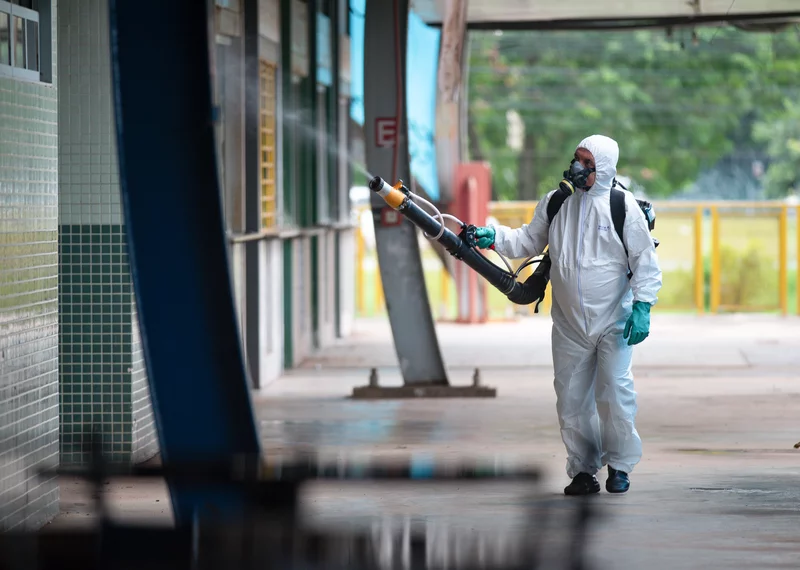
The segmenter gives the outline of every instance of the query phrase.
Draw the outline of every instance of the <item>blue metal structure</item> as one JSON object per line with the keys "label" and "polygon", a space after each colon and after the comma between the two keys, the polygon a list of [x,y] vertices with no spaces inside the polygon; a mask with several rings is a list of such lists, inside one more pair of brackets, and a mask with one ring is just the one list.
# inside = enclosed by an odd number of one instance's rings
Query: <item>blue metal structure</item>
{"label": "blue metal structure", "polygon": [[[229,462],[241,455],[256,457],[260,450],[239,335],[230,280],[214,136],[209,5],[201,0],[141,0],[137,2],[109,0],[114,100],[122,203],[146,366],[164,463]],[[211,506],[219,513],[239,514],[244,497],[232,488],[216,491],[168,478],[176,522],[183,525]]]}

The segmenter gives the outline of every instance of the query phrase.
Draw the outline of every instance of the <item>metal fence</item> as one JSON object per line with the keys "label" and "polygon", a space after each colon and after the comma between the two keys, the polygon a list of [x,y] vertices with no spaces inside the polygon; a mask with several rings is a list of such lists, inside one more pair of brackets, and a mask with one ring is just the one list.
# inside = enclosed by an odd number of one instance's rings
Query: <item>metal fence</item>
{"label": "metal fence", "polygon": [[[800,253],[800,235],[797,223],[800,207],[780,202],[731,202],[655,202],[657,221],[653,235],[659,239],[658,253],[663,273],[663,285],[655,311],[704,313],[751,312],[797,314],[800,307],[797,277]],[[358,238],[356,266],[356,312],[362,316],[382,314],[385,308],[370,223],[362,223]],[[456,292],[452,281],[433,250],[422,238],[422,255],[429,297],[438,318],[448,320],[455,315]],[[532,219],[537,202],[491,202],[490,214],[498,223],[511,227],[518,227]],[[519,307],[507,301],[500,292],[489,288],[490,319],[510,319],[519,314],[533,314],[533,306]],[[540,309],[540,313],[550,313],[550,290]],[[360,214],[369,216],[367,209]]]}

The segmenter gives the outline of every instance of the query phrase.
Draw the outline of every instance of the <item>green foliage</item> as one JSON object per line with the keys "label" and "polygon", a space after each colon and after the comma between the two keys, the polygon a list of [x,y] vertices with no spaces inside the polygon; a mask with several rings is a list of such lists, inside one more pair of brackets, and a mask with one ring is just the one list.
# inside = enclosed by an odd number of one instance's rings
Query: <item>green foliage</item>
{"label": "green foliage", "polygon": [[[613,32],[507,32],[499,36],[488,32],[471,33],[469,86],[471,158],[489,160],[493,165],[495,194],[498,199],[535,199],[554,187],[580,139],[597,131],[615,138],[621,145],[620,173],[644,185],[650,196],[668,196],[696,180],[699,172],[726,157],[766,152],[773,163],[797,168],[800,157],[800,110],[795,84],[800,73],[800,35],[793,29],[773,34],[755,34],[728,28],[700,30],[694,43],[687,34],[670,38],[662,31]],[[520,151],[507,145],[509,110],[518,113],[525,126],[525,137]],[[783,195],[795,181],[770,173],[766,179],[772,195]]]}
{"label": "green foliage", "polygon": [[774,308],[778,302],[778,271],[774,264],[774,260],[762,254],[764,247],[756,241],[751,241],[745,250],[738,249],[723,245],[720,251],[721,277],[720,296],[720,303],[722,307]]}
{"label": "green foliage", "polygon": [[[778,308],[779,298],[779,273],[775,259],[764,255],[764,245],[752,239],[744,249],[722,244],[720,251],[720,304],[722,308],[758,309],[765,310]],[[673,270],[663,272],[663,285],[659,295],[659,303],[656,307],[681,307],[688,308],[694,306],[694,270]],[[704,302],[705,310],[710,310],[711,258],[708,254],[704,259]]]}
{"label": "green foliage", "polygon": [[657,308],[666,307],[680,307],[685,309],[689,309],[693,306],[694,300],[694,275],[693,271],[687,270],[675,270],[671,271],[664,271],[662,277],[662,288],[658,295],[658,303]]}
{"label": "green foliage", "polygon": [[771,159],[771,163],[765,177],[765,184],[768,196],[773,198],[780,197],[797,190],[800,185],[800,104],[796,101],[786,101],[781,112],[776,113],[768,119],[755,125],[755,138],[764,143]]}

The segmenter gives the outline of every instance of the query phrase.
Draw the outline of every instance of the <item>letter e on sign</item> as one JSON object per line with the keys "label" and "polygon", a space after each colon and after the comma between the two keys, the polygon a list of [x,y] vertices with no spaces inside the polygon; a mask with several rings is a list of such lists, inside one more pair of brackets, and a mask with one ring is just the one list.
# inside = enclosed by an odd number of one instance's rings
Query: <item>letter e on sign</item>
{"label": "letter e on sign", "polygon": [[381,147],[394,147],[395,145],[397,132],[397,121],[395,117],[383,117],[376,119],[375,128],[376,146]]}

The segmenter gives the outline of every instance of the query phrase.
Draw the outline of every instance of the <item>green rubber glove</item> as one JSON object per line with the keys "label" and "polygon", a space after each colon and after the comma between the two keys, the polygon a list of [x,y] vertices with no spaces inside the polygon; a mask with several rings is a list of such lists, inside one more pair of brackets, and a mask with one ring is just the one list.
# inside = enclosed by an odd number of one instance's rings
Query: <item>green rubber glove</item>
{"label": "green rubber glove", "polygon": [[477,227],[475,231],[475,235],[477,239],[477,244],[479,248],[484,249],[491,247],[495,241],[495,229],[491,227]]}
{"label": "green rubber glove", "polygon": [[624,338],[628,339],[628,345],[631,346],[638,344],[645,340],[649,336],[650,318],[650,313],[651,305],[648,303],[637,301],[633,303],[633,310],[631,315],[627,321],[624,331]]}

